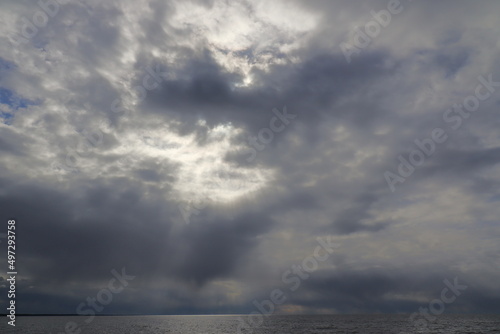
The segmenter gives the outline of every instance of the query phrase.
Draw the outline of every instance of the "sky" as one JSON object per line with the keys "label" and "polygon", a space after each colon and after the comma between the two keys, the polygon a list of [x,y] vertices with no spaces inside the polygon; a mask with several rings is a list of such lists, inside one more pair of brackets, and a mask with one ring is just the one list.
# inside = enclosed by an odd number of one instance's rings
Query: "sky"
{"label": "sky", "polygon": [[[99,314],[249,314],[277,290],[284,294],[273,307],[275,314],[411,313],[442,299],[449,282],[465,286],[445,308],[450,313],[500,313],[500,163],[500,52],[499,1],[237,0],[78,0],[44,1],[2,0],[0,7],[0,158],[1,268],[7,268],[7,220],[16,220],[17,313],[73,313],[89,311],[88,298],[101,300]],[[0,275],[0,303],[7,306],[8,277],[3,269]]]}

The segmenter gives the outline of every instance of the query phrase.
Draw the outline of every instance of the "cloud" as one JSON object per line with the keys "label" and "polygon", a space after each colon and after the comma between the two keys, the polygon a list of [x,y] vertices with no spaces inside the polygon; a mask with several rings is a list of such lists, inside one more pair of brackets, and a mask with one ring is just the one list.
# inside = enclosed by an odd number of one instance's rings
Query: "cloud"
{"label": "cloud", "polygon": [[[137,277],[106,311],[112,313],[242,313],[252,311],[252,301],[283,285],[280,274],[309,255],[318,236],[330,235],[343,246],[289,298],[281,311],[300,309],[310,312],[413,312],[441,292],[443,279],[458,277],[471,285],[450,311],[483,312],[498,310],[499,304],[495,255],[499,253],[497,220],[498,214],[498,92],[494,93],[454,131],[442,115],[474,92],[480,75],[499,82],[496,1],[477,4],[461,1],[403,3],[404,10],[348,63],[339,45],[351,38],[354,31],[374,18],[369,12],[386,9],[388,1],[232,1],[81,1],[70,1],[23,43],[19,43],[26,25],[41,9],[36,3],[5,1],[1,4],[0,63],[0,209],[4,219],[16,219],[19,233],[19,313],[73,313],[80,302],[97,293],[110,279],[110,270],[124,268]],[[392,193],[383,174],[398,169],[398,155],[407,156],[415,147],[414,140],[428,138],[434,128],[444,128],[450,138]],[[253,140],[286,105],[287,112],[297,116],[250,160]],[[189,224],[183,218],[182,208],[188,208]]]}

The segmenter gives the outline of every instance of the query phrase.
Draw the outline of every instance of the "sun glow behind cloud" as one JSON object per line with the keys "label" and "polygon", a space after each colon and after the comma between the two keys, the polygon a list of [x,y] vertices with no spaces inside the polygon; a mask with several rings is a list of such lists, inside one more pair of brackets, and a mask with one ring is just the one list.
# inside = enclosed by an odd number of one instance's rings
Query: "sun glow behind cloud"
{"label": "sun glow behind cloud", "polygon": [[[195,135],[183,136],[177,135],[166,126],[146,131],[138,131],[121,140],[124,144],[114,152],[121,157],[113,169],[116,173],[125,175],[131,171],[139,168],[145,160],[156,161],[158,173],[162,175],[160,182],[166,185],[172,181],[167,174],[161,174],[169,170],[169,166],[175,165],[178,169],[173,186],[179,200],[188,202],[193,201],[210,201],[222,203],[231,201],[260,189],[272,178],[271,170],[260,168],[237,168],[223,159],[230,150],[243,149],[247,147],[235,147],[233,138],[242,131],[229,124],[222,124],[207,130],[207,141],[202,145],[197,142]],[[204,121],[199,121],[199,126],[206,127]]]}
{"label": "sun glow behind cloud", "polygon": [[178,3],[177,12],[172,21],[173,26],[179,28],[189,27],[193,29],[200,40],[207,43],[211,52],[218,63],[230,72],[240,72],[244,75],[243,83],[236,86],[247,86],[252,84],[251,72],[254,67],[263,70],[268,69],[269,65],[283,63],[290,60],[275,56],[276,52],[284,55],[293,50],[299,48],[301,38],[315,27],[317,18],[312,14],[298,10],[292,4],[281,1],[270,2],[264,1],[253,2],[252,4],[242,1],[235,1],[228,3],[216,2],[211,9],[189,2]]}

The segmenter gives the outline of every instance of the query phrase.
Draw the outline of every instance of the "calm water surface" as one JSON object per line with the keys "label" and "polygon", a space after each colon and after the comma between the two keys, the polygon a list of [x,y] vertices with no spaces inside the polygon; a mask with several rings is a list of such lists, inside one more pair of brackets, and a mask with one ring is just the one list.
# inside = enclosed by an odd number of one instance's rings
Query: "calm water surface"
{"label": "calm water surface", "polygon": [[[266,319],[260,326],[252,328],[252,331],[244,330],[239,333],[272,334],[352,333],[365,334],[434,333],[459,334],[472,333],[500,333],[500,316],[496,315],[469,316],[455,315],[442,315],[433,322],[429,323],[426,329],[415,328],[408,320],[408,315],[331,315],[327,316],[274,316]],[[45,334],[60,334],[65,333],[65,327],[68,322],[75,322],[78,326],[77,330],[72,332],[71,328],[67,333],[76,333],[81,329],[80,334],[145,334],[149,333],[204,334],[236,334],[241,323],[241,319],[248,319],[247,315],[242,316],[123,316],[97,317],[89,324],[84,324],[85,317],[18,317],[15,328],[8,325],[5,318],[0,324],[0,333]]]}

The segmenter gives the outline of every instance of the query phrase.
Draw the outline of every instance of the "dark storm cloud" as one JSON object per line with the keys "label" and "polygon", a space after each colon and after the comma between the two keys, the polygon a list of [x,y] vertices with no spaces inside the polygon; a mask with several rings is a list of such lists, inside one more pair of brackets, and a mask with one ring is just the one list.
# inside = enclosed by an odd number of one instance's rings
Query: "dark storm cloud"
{"label": "dark storm cloud", "polygon": [[[34,263],[26,264],[25,272],[31,272],[45,281],[56,283],[69,280],[91,280],[109,271],[110,263],[119,263],[128,262],[126,258],[144,258],[137,265],[149,266],[157,260],[156,256],[147,255],[149,249],[140,247],[141,244],[156,244],[159,251],[168,235],[170,222],[161,220],[163,208],[157,203],[144,203],[144,194],[145,190],[124,179],[82,184],[72,189],[79,192],[69,197],[59,190],[48,190],[44,184],[22,186],[11,192],[9,198],[2,201],[3,209],[8,208],[16,218],[27,222],[18,228],[20,234],[27,235],[18,248],[25,244],[24,250],[26,258],[33,259]],[[46,263],[36,265],[37,254],[47,254]],[[155,234],[147,229],[141,229],[142,223],[147,221],[149,227],[155,226]],[[4,185],[9,188],[7,181]],[[56,207],[53,203],[60,203]],[[130,237],[135,234],[135,239]]]}
{"label": "dark storm cloud", "polygon": [[[179,215],[177,206],[173,203],[163,202],[157,198],[161,191],[154,185],[147,185],[139,180],[113,179],[76,182],[66,190],[49,188],[44,183],[17,185],[4,179],[1,188],[8,190],[8,196],[2,195],[0,209],[24,224],[18,224],[19,247],[18,256],[24,259],[18,269],[33,278],[20,282],[20,312],[52,312],[75,313],[75,307],[89,295],[95,294],[109,278],[111,269],[127,268],[127,272],[134,275],[140,273],[139,285],[158,278],[178,280],[200,286],[215,278],[229,277],[249,251],[257,245],[256,238],[271,227],[272,223],[266,215],[250,213],[232,219],[201,217],[191,223],[172,233],[172,218]],[[123,311],[122,305],[109,310]],[[44,303],[33,302],[38,298],[44,299]],[[61,287],[68,284],[74,287],[69,286],[62,292]],[[160,312],[157,308],[151,312]]]}
{"label": "dark storm cloud", "polygon": [[[485,300],[486,299],[478,289],[479,287],[472,288],[469,282],[452,271],[444,272],[431,272],[425,275],[410,269],[411,274],[398,271],[376,270],[353,271],[349,270],[333,273],[321,272],[305,282],[304,292],[292,297],[298,305],[309,307],[320,307],[328,309],[333,309],[341,313],[363,313],[370,312],[393,313],[409,313],[418,312],[419,307],[429,307],[429,303],[435,299],[440,299],[442,290],[448,287],[444,281],[454,282],[456,277],[458,284],[467,286],[453,303],[446,306],[448,312],[458,312],[473,309],[477,299]],[[428,298],[427,302],[412,300],[410,296],[405,296],[410,290],[412,294]],[[500,307],[497,298],[496,302],[490,301],[488,306],[491,312]]]}
{"label": "dark storm cloud", "polygon": [[186,228],[180,237],[180,242],[186,249],[185,257],[180,255],[178,273],[182,278],[195,283],[200,284],[217,277],[227,277],[233,272],[234,268],[250,249],[257,245],[256,237],[264,233],[273,226],[273,222],[265,214],[247,213],[234,219],[216,220],[207,219],[207,217],[202,217],[203,221],[191,228]]}
{"label": "dark storm cloud", "polygon": [[355,66],[349,66],[341,54],[325,54],[304,59],[302,64],[273,65],[267,73],[255,71],[255,84],[250,87],[231,89],[233,85],[241,83],[241,76],[228,73],[215,63],[209,52],[205,51],[200,58],[191,60],[186,64],[178,64],[179,68],[167,69],[166,72],[185,79],[165,82],[160,89],[149,94],[145,101],[145,106],[150,106],[167,117],[181,118],[184,124],[194,124],[197,119],[202,118],[212,126],[222,122],[231,122],[239,126],[249,127],[249,131],[258,131],[265,123],[269,117],[269,109],[286,104],[302,115],[301,122],[316,123],[320,118],[319,112],[335,117],[352,120],[356,125],[363,126],[380,116],[385,117],[373,111],[368,114],[361,114],[361,109],[353,109],[336,110],[332,108],[339,97],[358,93],[375,83],[377,79],[389,74],[388,70],[383,68],[383,61],[388,55],[384,53],[372,53],[362,56],[361,61]]}

